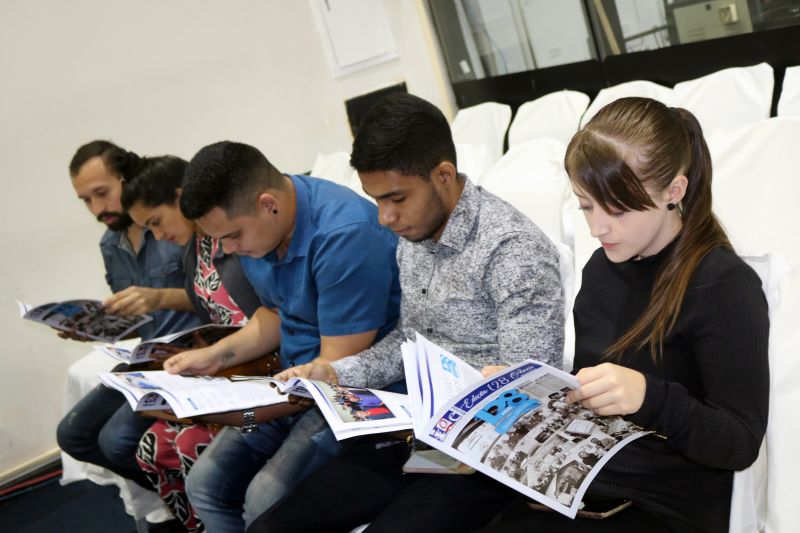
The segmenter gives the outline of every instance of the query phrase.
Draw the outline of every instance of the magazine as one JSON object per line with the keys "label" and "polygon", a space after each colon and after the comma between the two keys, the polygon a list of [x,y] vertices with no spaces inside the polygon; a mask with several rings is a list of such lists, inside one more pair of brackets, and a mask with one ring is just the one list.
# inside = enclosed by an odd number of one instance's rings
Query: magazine
{"label": "magazine", "polygon": [[171,409],[178,418],[189,418],[206,414],[253,408],[288,402],[290,395],[313,399],[326,419],[338,440],[368,434],[411,429],[411,419],[405,395],[368,389],[338,386],[323,382],[297,378],[282,382],[273,378],[258,376],[234,376],[230,379],[221,377],[171,375],[165,371],[140,371],[134,372],[99,373],[100,380],[108,386],[122,392],[135,411]]}
{"label": "magazine", "polygon": [[122,340],[115,343],[98,346],[94,349],[115,359],[129,364],[133,364],[151,361],[155,359],[161,360],[181,351],[198,348],[210,345],[238,330],[240,326],[216,324],[207,324],[151,339],[143,342],[139,339]]}
{"label": "magazine", "polygon": [[581,506],[581,499],[592,480],[605,463],[626,444],[649,433],[617,416],[601,417],[575,403],[567,403],[565,397],[568,391],[579,386],[576,377],[560,370],[532,360],[523,361],[487,378],[468,364],[417,334],[416,341],[406,341],[402,348],[414,432],[417,439],[537,501],[571,518],[575,517]]}
{"label": "magazine", "polygon": [[23,318],[46,324],[55,329],[76,334],[91,340],[97,340],[107,342],[115,342],[132,334],[141,326],[152,320],[152,316],[146,315],[125,316],[112,314],[105,311],[101,302],[96,300],[80,299],[46,304],[27,309]]}

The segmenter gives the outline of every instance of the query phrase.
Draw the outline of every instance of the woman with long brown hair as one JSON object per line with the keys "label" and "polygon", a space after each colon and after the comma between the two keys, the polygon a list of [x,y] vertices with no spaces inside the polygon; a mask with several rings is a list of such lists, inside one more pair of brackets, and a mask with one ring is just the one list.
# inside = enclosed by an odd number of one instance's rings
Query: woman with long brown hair
{"label": "woman with long brown hair", "polygon": [[578,518],[572,521],[554,513],[508,511],[493,531],[535,530],[540,525],[555,531],[688,531],[727,532],[734,471],[744,469],[756,459],[767,424],[769,375],[767,353],[769,324],[767,307],[758,276],[738,257],[712,211],[710,155],[698,121],[690,112],[644,98],[624,98],[607,105],[570,141],[565,160],[566,168],[592,234],[602,244],[583,269],[583,282],[574,307],[576,342],[574,369],[581,385],[567,396],[600,415],[620,415],[654,433],[624,447],[610,459],[589,486],[585,500],[632,500],[632,506],[605,520]]}

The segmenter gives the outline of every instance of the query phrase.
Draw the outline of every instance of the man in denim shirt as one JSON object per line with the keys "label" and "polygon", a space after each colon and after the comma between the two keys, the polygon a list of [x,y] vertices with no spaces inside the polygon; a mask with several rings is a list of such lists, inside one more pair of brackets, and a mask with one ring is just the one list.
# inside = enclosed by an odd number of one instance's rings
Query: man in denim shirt
{"label": "man in denim shirt", "polygon": [[[193,313],[188,312],[192,307],[184,288],[184,274],[181,262],[182,247],[170,243],[157,241],[150,232],[134,224],[123,211],[120,199],[124,177],[133,176],[139,157],[106,141],[93,141],[79,148],[69,165],[72,182],[78,196],[97,219],[108,227],[100,242],[107,282],[114,294],[104,303],[109,310],[121,314],[135,314],[150,313],[154,320],[141,327],[138,333],[144,340],[195,326],[200,322]],[[104,467],[152,491],[152,487],[136,463],[135,452],[139,438],[152,423],[150,419],[135,416],[120,393],[100,385],[70,410],[57,427],[57,441],[62,450],[76,459]],[[114,371],[124,371],[128,365],[119,365]]]}

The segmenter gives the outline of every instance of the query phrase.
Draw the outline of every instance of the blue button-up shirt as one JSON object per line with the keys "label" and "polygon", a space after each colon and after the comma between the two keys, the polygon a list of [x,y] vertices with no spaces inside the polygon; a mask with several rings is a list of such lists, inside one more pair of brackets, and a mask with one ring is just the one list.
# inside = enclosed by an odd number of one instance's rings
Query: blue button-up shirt
{"label": "blue button-up shirt", "polygon": [[291,177],[296,193],[296,217],[294,230],[289,247],[284,257],[279,259],[274,251],[259,259],[241,257],[241,263],[246,275],[265,306],[278,309],[281,320],[281,356],[284,367],[305,363],[318,356],[320,351],[320,336],[338,336],[355,334],[378,329],[378,340],[395,326],[399,314],[400,290],[396,257],[397,237],[389,230],[379,225],[376,207],[349,189],[325,180],[297,175]]}
{"label": "blue button-up shirt", "polygon": [[[181,257],[183,252],[182,247],[165,241],[157,241],[149,230],[144,231],[141,245],[138,255],[133,249],[124,231],[113,231],[107,230],[101,239],[100,246],[106,270],[106,280],[112,291],[117,292],[131,286],[139,286],[157,288],[184,288],[184,271],[182,267]],[[165,310],[159,310],[151,313],[154,319],[140,328],[138,334],[145,340],[190,328],[201,323],[194,313]]]}

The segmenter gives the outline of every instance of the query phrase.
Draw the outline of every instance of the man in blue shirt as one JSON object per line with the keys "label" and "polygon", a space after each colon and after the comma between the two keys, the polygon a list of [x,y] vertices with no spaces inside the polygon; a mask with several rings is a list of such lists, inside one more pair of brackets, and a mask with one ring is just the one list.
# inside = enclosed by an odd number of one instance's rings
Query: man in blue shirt
{"label": "man in blue shirt", "polygon": [[[245,273],[264,305],[243,329],[208,347],[179,354],[164,362],[167,371],[210,374],[280,348],[283,368],[318,360],[333,361],[367,348],[395,327],[399,312],[400,291],[395,253],[398,237],[378,224],[376,207],[350,190],[327,181],[314,178],[282,175],[257,149],[242,143],[222,142],[203,148],[191,161],[185,175],[180,202],[184,215],[197,223],[204,233],[221,240],[225,253],[239,253]],[[200,457],[187,478],[187,492],[197,513],[210,532],[243,531],[245,523],[270,506],[333,451],[333,438],[319,412],[314,409],[255,425],[257,411],[246,411],[242,416],[249,432],[226,428]],[[269,461],[267,469],[259,471]]]}
{"label": "man in blue shirt", "polygon": [[[97,140],[80,147],[69,164],[74,190],[93,215],[109,228],[99,242],[106,270],[106,280],[114,294],[104,303],[110,311],[122,314],[151,313],[154,319],[139,330],[139,336],[146,339],[193,327],[200,322],[193,313],[184,312],[192,309],[184,288],[184,274],[181,262],[182,247],[154,239],[151,233],[134,224],[122,210],[121,199],[123,179],[132,177],[139,157],[107,141]],[[152,487],[134,460],[138,440],[153,420],[135,416],[120,393],[100,385],[70,410],[57,427],[57,441],[62,450],[76,459],[104,467],[152,491]],[[127,367],[122,365],[114,369],[124,371]]]}

